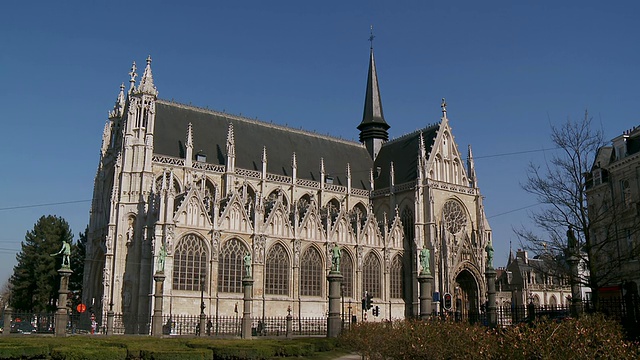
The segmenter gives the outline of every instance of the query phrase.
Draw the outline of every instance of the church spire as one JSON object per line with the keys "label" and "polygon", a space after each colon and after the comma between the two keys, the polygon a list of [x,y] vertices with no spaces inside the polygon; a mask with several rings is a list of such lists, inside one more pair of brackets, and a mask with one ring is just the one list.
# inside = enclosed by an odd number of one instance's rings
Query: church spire
{"label": "church spire", "polygon": [[159,94],[154,84],[153,79],[151,68],[151,59],[150,54],[146,60],[146,66],[138,88],[138,92],[156,96]]}
{"label": "church spire", "polygon": [[472,187],[477,188],[477,181],[476,177],[474,161],[472,151],[471,145],[468,145],[468,151],[467,164],[468,170],[469,182]]}
{"label": "church spire", "polygon": [[362,123],[357,127],[360,132],[360,141],[365,144],[372,158],[375,159],[381,147],[383,142],[388,140],[388,134],[387,130],[391,127],[386,122],[384,118],[379,88],[372,43],[373,43],[373,31],[369,39],[371,41],[370,58],[366,91]]}
{"label": "church spire", "polygon": [[113,109],[109,114],[109,118],[118,118],[122,117],[125,105],[125,97],[124,92],[125,86],[123,82],[120,87],[120,91],[119,93]]}

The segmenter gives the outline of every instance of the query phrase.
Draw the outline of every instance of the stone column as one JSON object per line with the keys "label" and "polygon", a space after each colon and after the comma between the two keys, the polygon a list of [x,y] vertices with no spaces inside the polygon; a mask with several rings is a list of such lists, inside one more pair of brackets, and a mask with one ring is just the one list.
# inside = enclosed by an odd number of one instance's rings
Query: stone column
{"label": "stone column", "polygon": [[497,327],[496,301],[496,294],[495,285],[496,275],[496,271],[492,268],[487,267],[485,270],[485,275],[488,289],[487,293],[488,297],[486,309],[487,313],[487,317],[488,325],[493,328]]}
{"label": "stone column", "polygon": [[251,330],[252,321],[251,323],[252,296],[253,278],[245,276],[242,280],[244,295],[243,303],[244,305],[242,323],[241,333],[241,337],[245,339],[251,339],[252,335]]}
{"label": "stone column", "polygon": [[5,307],[3,323],[4,329],[2,334],[4,335],[8,335],[10,334],[11,326],[11,322],[12,318],[13,310],[10,306]]}
{"label": "stone column", "polygon": [[68,323],[68,318],[67,299],[69,279],[70,275],[73,273],[71,269],[63,265],[63,267],[57,271],[60,275],[60,284],[58,301],[57,310],[55,316],[55,336],[66,336],[66,327]]}
{"label": "stone column", "polygon": [[293,318],[291,314],[291,306],[289,306],[287,310],[288,311],[288,315],[286,317],[286,338],[290,339],[292,336],[292,318]]}
{"label": "stone column", "polygon": [[579,258],[573,254],[572,254],[566,259],[570,266],[571,297],[570,311],[572,317],[578,317],[583,313],[582,294],[580,289],[579,274],[578,266],[579,262]]}
{"label": "stone column", "polygon": [[329,282],[329,315],[327,319],[327,337],[337,337],[341,332],[342,325],[340,315],[340,287],[343,277],[339,271],[331,270],[328,275],[327,278]]}
{"label": "stone column", "polygon": [[422,271],[418,277],[418,281],[420,286],[419,293],[420,304],[419,306],[420,314],[419,312],[420,319],[425,320],[429,318],[431,314],[432,310],[432,292],[433,276]]}
{"label": "stone column", "polygon": [[113,311],[113,302],[111,302],[109,306],[109,309],[107,313],[107,323],[106,336],[110,336],[114,334],[114,315],[115,315]]}
{"label": "stone column", "polygon": [[157,272],[154,276],[155,285],[154,304],[154,309],[152,317],[152,336],[158,337],[162,336],[163,318],[162,320],[163,312],[163,297],[164,281],[166,277],[163,272]]}

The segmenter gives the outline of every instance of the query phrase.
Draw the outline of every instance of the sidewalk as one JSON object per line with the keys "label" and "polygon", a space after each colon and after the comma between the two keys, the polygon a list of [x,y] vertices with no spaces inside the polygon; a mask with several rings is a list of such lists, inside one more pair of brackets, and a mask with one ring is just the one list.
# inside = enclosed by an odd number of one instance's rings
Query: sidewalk
{"label": "sidewalk", "polygon": [[362,358],[362,356],[354,353],[355,354],[350,354],[344,355],[340,357],[335,359],[336,360],[361,360]]}

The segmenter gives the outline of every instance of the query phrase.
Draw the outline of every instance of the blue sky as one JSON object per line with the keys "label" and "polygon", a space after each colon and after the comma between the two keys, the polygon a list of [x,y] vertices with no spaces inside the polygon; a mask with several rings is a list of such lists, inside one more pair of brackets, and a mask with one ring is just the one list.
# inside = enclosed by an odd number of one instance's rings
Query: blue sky
{"label": "blue sky", "polygon": [[147,55],[152,55],[154,80],[162,98],[357,140],[356,126],[361,122],[368,61],[370,24],[374,26],[374,43],[384,114],[394,138],[440,120],[440,98],[447,97],[449,120],[461,152],[471,143],[487,215],[494,232],[495,265],[505,265],[510,241],[520,246],[511,228],[529,224],[528,211],[536,209],[536,200],[521,189],[528,162],[541,163],[551,154],[550,125],[582,116],[586,108],[609,139],[638,124],[637,115],[640,77],[639,2],[623,1],[610,5],[594,1],[494,1],[308,1],[163,2],[4,1],[0,17],[0,118],[3,125],[0,164],[0,285],[10,276],[21,241],[40,216],[54,213],[67,219],[75,235],[86,228],[103,127],[122,81],[126,83],[132,60],[142,69]]}

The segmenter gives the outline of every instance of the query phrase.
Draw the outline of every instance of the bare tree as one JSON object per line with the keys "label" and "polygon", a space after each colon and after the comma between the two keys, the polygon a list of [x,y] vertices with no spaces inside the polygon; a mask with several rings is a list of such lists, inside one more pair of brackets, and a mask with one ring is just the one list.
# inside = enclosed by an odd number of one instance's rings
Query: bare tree
{"label": "bare tree", "polygon": [[527,180],[522,186],[524,190],[536,196],[542,205],[541,209],[530,213],[530,217],[538,231],[526,228],[514,229],[524,247],[535,253],[550,255],[557,260],[555,271],[568,273],[568,268],[564,259],[568,246],[567,231],[570,227],[574,230],[580,251],[578,256],[588,271],[588,276],[583,276],[577,280],[591,288],[595,301],[598,287],[616,280],[616,272],[611,263],[600,261],[604,251],[611,248],[611,244],[617,241],[614,236],[595,240],[594,228],[609,228],[615,220],[610,216],[612,208],[602,212],[588,207],[586,177],[590,174],[599,149],[605,145],[602,130],[595,129],[587,112],[584,117],[576,121],[569,119],[561,125],[551,127],[551,139],[558,149],[543,165],[529,164]]}

